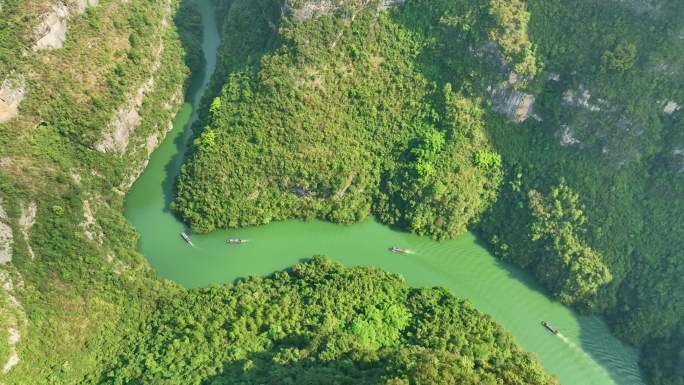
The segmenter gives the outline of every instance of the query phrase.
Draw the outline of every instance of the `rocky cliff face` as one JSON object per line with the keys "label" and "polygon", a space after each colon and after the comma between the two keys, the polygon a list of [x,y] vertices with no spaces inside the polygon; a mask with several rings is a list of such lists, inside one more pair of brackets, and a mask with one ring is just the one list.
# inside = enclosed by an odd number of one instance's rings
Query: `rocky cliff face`
{"label": "rocky cliff face", "polygon": [[2,206],[2,199],[0,199],[0,265],[5,264],[11,262],[12,258],[13,237],[13,233],[9,223],[9,217],[5,210]]}
{"label": "rocky cliff face", "polygon": [[[38,17],[40,21],[33,29],[33,34],[32,38],[34,42],[32,48],[34,52],[49,49],[58,49],[62,47],[67,38],[67,25],[69,18],[82,14],[89,8],[98,4],[98,0],[77,0],[67,3],[57,1],[49,5],[47,10]],[[0,123],[6,122],[16,117],[19,113],[19,107],[28,92],[24,74],[14,72],[7,75],[0,84]],[[0,10],[2,10],[2,3],[0,3]]]}
{"label": "rocky cliff face", "polygon": [[[122,215],[122,193],[130,184],[130,175],[138,172],[145,159],[167,131],[168,125],[179,105],[187,71],[183,63],[183,47],[170,20],[177,3],[171,0],[151,3],[143,0],[100,2],[95,0],[65,0],[39,6],[23,1],[13,9],[15,19],[32,20],[36,25],[26,26],[21,55],[10,65],[0,67],[0,222],[0,384],[75,384],[102,365],[102,349],[92,342],[100,338],[118,339],[111,324],[135,322],[122,316],[126,312],[113,300],[121,288],[143,285],[147,269],[136,254],[135,245],[115,235],[129,232]],[[85,290],[78,285],[85,280],[94,283]],[[101,141],[103,153],[92,148]],[[134,23],[134,17],[144,18],[144,22]],[[55,365],[69,370],[54,371]]]}
{"label": "rocky cliff face", "polygon": [[35,28],[36,42],[33,47],[34,50],[49,49],[49,48],[54,49],[61,48],[66,39],[67,27],[67,21],[69,14],[69,9],[65,4],[58,2],[52,6],[50,11],[43,15],[43,21]]}
{"label": "rocky cliff face", "polygon": [[523,122],[531,116],[533,107],[535,100],[535,96],[516,89],[512,85],[508,84],[507,85],[494,89],[491,95],[493,102],[492,106],[493,110],[508,116],[509,118],[518,123]]}
{"label": "rocky cliff face", "polygon": [[88,8],[98,4],[98,0],[77,0],[69,5],[59,1],[54,3],[49,11],[42,15],[42,21],[34,30],[36,37],[36,41],[33,47],[34,50],[49,49],[57,49],[62,47],[66,39],[67,31],[67,23],[70,16],[74,14],[77,15],[84,13]]}

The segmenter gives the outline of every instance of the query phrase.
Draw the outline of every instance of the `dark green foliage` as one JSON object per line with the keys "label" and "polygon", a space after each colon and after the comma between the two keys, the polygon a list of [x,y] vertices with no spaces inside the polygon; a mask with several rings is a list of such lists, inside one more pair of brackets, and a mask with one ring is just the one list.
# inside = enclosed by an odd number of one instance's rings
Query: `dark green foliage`
{"label": "dark green foliage", "polygon": [[355,222],[373,213],[386,222],[441,239],[457,236],[491,203],[500,179],[500,164],[484,133],[480,103],[447,85],[438,86],[418,70],[421,51],[433,44],[433,39],[411,31],[384,15],[377,18],[371,9],[355,9],[353,22],[329,16],[301,23],[284,19],[278,37],[264,38],[261,31],[249,30],[238,39],[232,39],[234,25],[243,23],[241,18],[256,6],[235,2],[227,13],[226,41],[240,40],[283,41],[279,47],[257,61],[249,54],[247,63],[237,64],[238,58],[245,58],[232,43],[224,47],[222,57],[230,58],[224,68],[231,70],[220,97],[212,102],[205,123],[206,127],[181,175],[175,207],[192,225],[195,231],[206,232],[218,228],[261,224],[280,219],[318,217],[337,222]]}
{"label": "dark green foliage", "polygon": [[578,202],[578,195],[562,182],[559,186],[552,188],[547,197],[534,190],[528,192],[529,206],[533,217],[530,240],[541,245],[538,260],[534,262],[537,276],[563,303],[570,304],[593,299],[600,288],[610,282],[612,277],[600,254],[589,247],[583,239],[586,232],[586,218]]}
{"label": "dark green foliage", "polygon": [[[205,68],[205,60],[202,48],[202,21],[199,13],[191,1],[182,1],[174,17],[174,21],[177,27],[180,39],[185,50],[185,63],[191,72],[198,74]],[[185,87],[189,86],[189,76]]]}
{"label": "dark green foliage", "polygon": [[[498,254],[530,268],[555,293],[559,293],[558,283],[574,270],[557,270],[559,260],[540,259],[539,241],[530,241],[533,227],[539,216],[529,204],[529,191],[549,192],[562,177],[579,198],[585,220],[580,239],[590,260],[601,260],[612,276],[612,281],[598,290],[597,295],[580,301],[583,308],[606,313],[616,334],[628,342],[645,347],[642,363],[654,384],[680,384],[682,373],[672,369],[682,365],[682,358],[673,346],[682,346],[681,334],[677,331],[684,318],[684,260],[682,252],[684,200],[683,160],[677,150],[684,147],[681,111],[668,115],[663,110],[664,100],[684,100],[684,51],[680,43],[675,43],[683,27],[684,3],[676,1],[656,1],[653,8],[632,2],[622,8],[610,2],[580,1],[570,3],[553,1],[529,1],[531,39],[537,46],[538,59],[546,70],[560,75],[560,81],[538,80],[541,87],[534,110],[545,120],[541,123],[527,123],[512,135],[511,128],[496,118],[487,123],[495,147],[502,155],[506,172],[504,187],[495,207],[483,217],[480,228]],[[589,103],[600,108],[592,110],[563,101],[564,91],[590,90]],[[564,148],[557,144],[564,127],[569,127],[580,143]],[[566,237],[553,237],[553,242],[565,244]],[[582,291],[571,290],[577,300]],[[598,282],[605,275],[597,273]]]}
{"label": "dark green foliage", "polygon": [[680,385],[684,384],[684,323],[680,323],[676,328],[670,328],[670,335],[650,341],[643,347],[643,365],[652,384],[657,385]]}
{"label": "dark green foliage", "polygon": [[252,278],[230,285],[190,291],[161,300],[154,315],[145,323],[133,349],[121,357],[120,363],[102,377],[102,382],[109,384],[145,383],[175,385],[209,383],[214,385],[279,383],[284,384],[401,384],[496,384],[503,380],[511,384],[553,384],[557,382],[545,374],[535,359],[520,350],[508,333],[465,301],[459,300],[443,289],[409,289],[399,276],[368,268],[348,268],[318,257],[267,278]]}
{"label": "dark green foliage", "polygon": [[[476,227],[498,254],[532,270],[560,300],[607,314],[615,331],[625,340],[643,347],[643,366],[653,385],[683,384],[684,234],[684,120],[681,110],[667,116],[662,110],[666,100],[683,101],[684,51],[681,44],[684,3],[676,0],[639,2],[539,0],[408,0],[405,7],[375,16],[375,10],[346,7],[328,16],[298,24],[281,16],[282,2],[271,0],[222,0],[217,15],[227,20],[214,90],[201,113],[203,126],[181,180],[177,209],[200,230],[256,224],[293,216],[351,223],[369,215],[418,233],[446,239]],[[159,37],[160,1],[105,2],[70,20],[64,49],[33,53],[30,48],[40,14],[30,12],[34,2],[4,0],[0,20],[0,81],[13,72],[27,76],[29,90],[18,118],[0,126],[0,196],[15,228],[22,208],[35,201],[39,211],[28,241],[17,235],[12,264],[26,286],[18,294],[31,328],[21,342],[21,364],[4,379],[8,384],[97,382],[173,384],[208,383],[345,383],[432,384],[549,383],[537,364],[514,346],[509,335],[465,303],[438,289],[411,290],[394,276],[368,269],[346,269],[318,260],[266,279],[253,279],[231,286],[186,292],[157,281],[135,250],[138,235],[123,219],[120,189],[145,156],[145,138],[163,132],[172,112],[165,108],[186,78],[180,56],[194,69],[200,68],[198,15],[185,3],[175,19],[183,36],[183,48],[173,30]],[[159,41],[164,44],[161,67],[140,111],[142,120],[125,155],[100,154],[92,150],[117,111],[148,77]],[[537,94],[535,109],[544,122],[514,125],[488,111],[488,88],[505,79],[511,69],[524,79],[513,86]],[[82,231],[85,201],[91,202],[104,243],[87,238]],[[563,102],[564,91],[590,90],[593,110]],[[569,126],[580,143],[570,147],[558,146],[559,127]],[[551,72],[560,74],[560,81],[546,81]],[[10,353],[1,343],[0,359]]]}
{"label": "dark green foliage", "polygon": [[611,51],[607,51],[603,54],[602,59],[603,63],[608,70],[612,70],[622,72],[629,70],[634,66],[637,55],[637,47],[632,43],[620,43]]}

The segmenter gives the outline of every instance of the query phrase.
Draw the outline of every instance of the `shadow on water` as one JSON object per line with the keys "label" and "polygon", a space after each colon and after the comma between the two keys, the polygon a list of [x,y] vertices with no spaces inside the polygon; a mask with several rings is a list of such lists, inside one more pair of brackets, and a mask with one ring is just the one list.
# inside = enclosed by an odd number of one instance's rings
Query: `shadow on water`
{"label": "shadow on water", "polygon": [[[186,86],[185,99],[191,109],[190,116],[180,113],[174,122],[174,129],[181,129],[180,133],[172,139],[176,150],[171,158],[165,166],[165,177],[162,183],[162,187],[164,194],[164,212],[172,212],[171,205],[176,193],[176,180],[183,162],[188,145],[194,136],[193,125],[197,122],[200,103],[216,67],[218,47],[220,43],[220,39],[216,16],[213,12],[213,6],[209,4],[209,0],[193,0],[185,3],[174,20],[181,35],[181,40],[186,53],[186,65],[193,71]],[[195,57],[201,54],[201,60]]]}
{"label": "shadow on water", "polygon": [[[199,26],[194,22],[188,27],[187,17],[178,17],[174,20],[180,31],[192,34],[189,38],[180,37],[188,56],[203,54],[203,61],[186,58],[186,64],[193,70],[185,96],[186,103],[191,105],[191,114],[189,118],[179,114],[173,128],[183,130],[173,140],[176,151],[165,167],[165,178],[162,184],[165,206],[163,211],[175,214],[171,207],[176,194],[176,182],[184,160],[189,154],[191,141],[202,132],[201,122],[207,113],[210,101],[219,93],[229,73],[257,65],[262,57],[271,52],[277,45],[277,29],[279,22],[280,8],[273,3],[270,9],[263,9],[256,23],[244,18],[223,19],[230,13],[230,1],[227,9],[219,8],[209,0],[188,0],[184,6],[194,8],[201,18]],[[248,29],[259,30],[258,39],[244,41],[227,41],[222,49],[229,58],[218,67],[217,62],[221,40],[219,24],[229,32],[233,29],[243,31],[246,35],[253,32]],[[193,36],[199,33],[201,29],[201,49],[198,49],[200,41]],[[249,48],[244,44],[253,44]]]}

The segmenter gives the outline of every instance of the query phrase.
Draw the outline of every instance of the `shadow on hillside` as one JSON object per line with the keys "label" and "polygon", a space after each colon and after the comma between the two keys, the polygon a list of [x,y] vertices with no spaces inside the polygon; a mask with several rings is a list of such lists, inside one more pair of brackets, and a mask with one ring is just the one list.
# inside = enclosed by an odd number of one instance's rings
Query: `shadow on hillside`
{"label": "shadow on hillside", "polygon": [[275,361],[273,352],[252,353],[247,359],[225,365],[221,374],[205,382],[209,385],[218,385],[239,384],[243,385],[278,384],[292,384],[325,385],[331,384],[344,385],[367,385],[384,383],[383,377],[386,373],[384,368],[379,368],[377,364],[361,362],[355,362],[350,359],[345,359],[333,361],[310,361],[306,360],[289,364],[281,364]]}
{"label": "shadow on hillside", "polygon": [[[435,90],[441,90],[446,82],[451,82],[455,91],[466,85],[464,90],[468,95],[487,99],[485,87],[501,74],[494,73],[497,69],[474,55],[473,50],[477,48],[467,34],[449,31],[442,27],[433,27],[441,21],[445,8],[437,3],[428,8],[421,2],[409,2],[401,9],[392,11],[391,17],[394,22],[434,43],[419,56],[415,68],[428,80],[435,83]],[[508,168],[516,164],[527,164],[531,167],[542,167],[545,156],[550,156],[556,150],[557,140],[536,122],[515,125],[494,114],[488,106],[482,105],[486,110],[486,133],[492,145],[502,156]],[[580,348],[604,369],[617,385],[630,385],[643,384],[637,369],[632,351],[614,338],[605,322],[597,317],[583,316],[572,310],[580,328]],[[508,276],[522,282],[528,289],[542,293],[548,297],[552,296],[530,272],[499,258],[496,263],[507,272]],[[510,202],[500,199],[482,216],[502,219],[513,213],[509,208]],[[524,219],[516,218],[509,223],[499,223],[496,227],[500,230],[515,235],[519,233],[524,234]],[[565,161],[561,159],[542,171],[545,175],[563,175]],[[478,243],[490,251],[493,247],[478,236]]]}
{"label": "shadow on hillside", "polygon": [[[277,23],[272,20],[275,11],[281,12],[270,3],[255,2],[252,8],[247,7],[240,1],[221,3],[217,6],[213,0],[186,0],[188,7],[194,8],[196,12],[186,11],[187,16],[198,15],[200,25],[180,15],[174,20],[180,33],[190,34],[181,38],[187,53],[186,64],[195,69],[186,85],[185,101],[193,107],[192,114],[183,128],[183,133],[173,141],[177,151],[165,168],[166,177],[162,183],[165,199],[165,211],[172,211],[171,204],[175,198],[177,178],[185,158],[192,154],[191,141],[201,133],[211,100],[217,95],[231,72],[238,71],[258,64],[262,56],[272,51],[276,44]],[[203,54],[203,60],[196,60],[193,55]],[[197,40],[197,34],[201,27],[201,40]],[[245,33],[238,40],[238,33]],[[227,39],[222,42],[222,34]],[[270,4],[272,9],[265,9]],[[201,43],[201,48],[196,47]]]}

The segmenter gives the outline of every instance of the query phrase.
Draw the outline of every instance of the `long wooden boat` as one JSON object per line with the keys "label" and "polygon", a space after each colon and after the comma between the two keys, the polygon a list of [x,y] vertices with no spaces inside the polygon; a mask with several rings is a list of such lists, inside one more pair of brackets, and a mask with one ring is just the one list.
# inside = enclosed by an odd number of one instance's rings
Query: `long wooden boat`
{"label": "long wooden boat", "polygon": [[181,232],[180,235],[183,240],[187,243],[191,245],[193,245],[193,244],[189,236],[189,235],[184,232]]}
{"label": "long wooden boat", "polygon": [[541,322],[544,327],[552,333],[556,335],[560,334],[559,333],[558,329],[557,329],[552,325],[546,321],[543,321]]}
{"label": "long wooden boat", "polygon": [[391,252],[404,254],[408,254],[409,252],[409,250],[408,249],[395,246],[392,246],[390,249]]}

